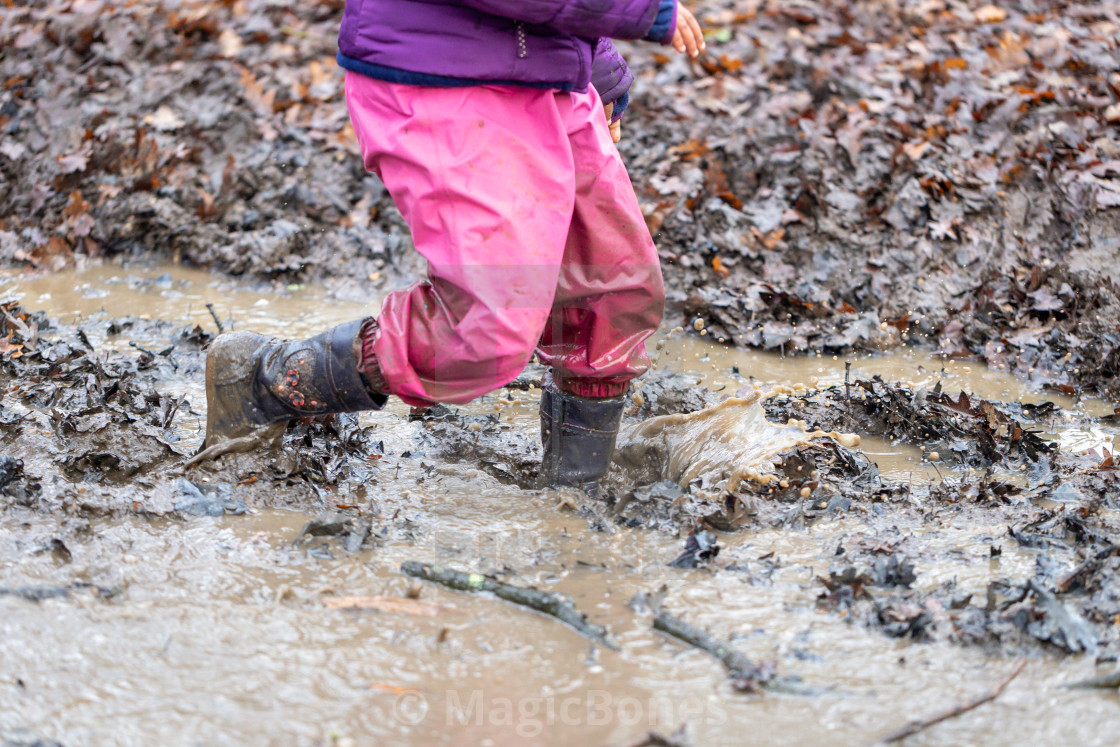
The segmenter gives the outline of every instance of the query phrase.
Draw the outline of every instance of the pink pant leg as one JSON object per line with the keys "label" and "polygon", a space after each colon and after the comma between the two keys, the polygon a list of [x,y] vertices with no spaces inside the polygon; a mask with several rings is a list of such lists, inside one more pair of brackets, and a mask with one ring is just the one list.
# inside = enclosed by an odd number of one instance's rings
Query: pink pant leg
{"label": "pink pant leg", "polygon": [[659,259],[623,162],[610,137],[598,95],[593,90],[586,94],[573,94],[565,111],[575,167],[575,202],[553,308],[538,350],[543,361],[553,367],[553,375],[560,388],[584,397],[611,397],[624,393],[632,379],[646,371],[649,364],[644,342],[659,326],[664,312],[665,296]]}
{"label": "pink pant leg", "polygon": [[508,87],[428,88],[394,84],[346,73],[346,98],[367,168],[379,174],[412,231],[415,248],[429,261],[428,279],[385,298],[373,347],[386,389],[412,405],[427,405],[436,402],[465,403],[510,381],[526,366],[551,311],[574,201],[574,165],[556,100],[567,98],[550,91]]}

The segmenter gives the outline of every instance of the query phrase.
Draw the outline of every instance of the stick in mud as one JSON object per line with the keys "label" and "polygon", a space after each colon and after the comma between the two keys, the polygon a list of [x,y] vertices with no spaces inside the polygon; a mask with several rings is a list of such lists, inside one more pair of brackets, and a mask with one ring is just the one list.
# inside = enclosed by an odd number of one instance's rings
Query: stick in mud
{"label": "stick in mud", "polygon": [[467,573],[415,561],[405,561],[400,570],[406,575],[440,584],[455,590],[473,592],[488,591],[507,601],[524,606],[556,618],[581,634],[615,651],[620,650],[618,644],[613,641],[607,628],[588,621],[585,614],[581,612],[566,598],[557,594],[511,585],[481,574]]}
{"label": "stick in mud", "polygon": [[205,305],[217,327],[219,334],[224,333],[224,327],[219,317],[215,311],[214,306],[212,302],[207,302]]}
{"label": "stick in mud", "polygon": [[970,701],[965,702],[925,720],[911,722],[905,726],[889,734],[882,739],[882,743],[886,744],[898,742],[927,728],[970,711],[997,698],[1026,665],[1026,659],[1020,659],[1018,663],[1006,677],[987,693]]}
{"label": "stick in mud", "polygon": [[663,610],[654,617],[653,627],[709,654],[719,660],[728,670],[736,689],[749,692],[755,692],[761,689],[788,689],[784,685],[779,688],[771,673],[744,655],[708,633]]}

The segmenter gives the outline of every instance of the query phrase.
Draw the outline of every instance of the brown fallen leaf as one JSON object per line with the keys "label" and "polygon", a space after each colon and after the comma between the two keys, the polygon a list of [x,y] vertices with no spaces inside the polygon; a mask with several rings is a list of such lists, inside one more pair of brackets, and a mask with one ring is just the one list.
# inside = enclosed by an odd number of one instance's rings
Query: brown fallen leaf
{"label": "brown fallen leaf", "polygon": [[1007,10],[998,6],[989,4],[981,7],[975,11],[974,17],[977,22],[984,23],[996,23],[1004,21],[1008,15]]}
{"label": "brown fallen leaf", "polygon": [[931,145],[927,139],[922,141],[904,144],[902,147],[904,153],[910,160],[915,162],[919,161]]}
{"label": "brown fallen leaf", "polygon": [[243,48],[243,43],[239,34],[232,29],[227,28],[222,30],[218,37],[219,48],[223,57],[230,58],[237,57],[241,52]]}
{"label": "brown fallen leaf", "polygon": [[90,154],[88,150],[84,149],[75,153],[60,155],[56,159],[61,168],[62,174],[69,174],[77,172],[83,172],[87,167]]}
{"label": "brown fallen leaf", "polygon": [[418,616],[434,617],[443,613],[456,612],[455,608],[409,599],[380,596],[341,596],[324,598],[323,602],[326,607],[337,610],[364,610]]}
{"label": "brown fallen leaf", "polygon": [[21,356],[23,345],[20,343],[10,343],[14,330],[9,332],[8,336],[4,339],[0,339],[0,356],[8,357],[13,359]]}
{"label": "brown fallen leaf", "polygon": [[775,249],[782,240],[786,232],[784,228],[777,228],[767,233],[762,239],[763,245],[769,250]]}

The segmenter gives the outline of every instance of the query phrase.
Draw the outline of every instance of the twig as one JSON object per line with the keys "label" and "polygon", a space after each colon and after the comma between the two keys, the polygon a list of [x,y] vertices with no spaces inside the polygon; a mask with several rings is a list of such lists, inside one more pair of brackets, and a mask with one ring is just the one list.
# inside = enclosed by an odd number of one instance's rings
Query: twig
{"label": "twig", "polygon": [[698,628],[661,609],[654,618],[653,627],[711,655],[722,663],[728,671],[736,689],[749,692],[756,692],[761,689],[802,695],[817,694],[818,690],[802,686],[795,680],[787,678],[775,678],[770,668],[758,665],[746,656],[705,631]]}
{"label": "twig", "polygon": [[213,460],[228,454],[249,452],[270,444],[272,448],[278,445],[287,427],[286,420],[266,426],[260,427],[248,435],[230,439],[220,439],[212,445],[202,449],[183,464],[183,469],[188,469],[202,463]]}
{"label": "twig", "polygon": [[163,421],[162,427],[166,430],[171,424],[182,403],[182,398],[173,398],[169,401],[168,410]]}
{"label": "twig", "polygon": [[208,302],[205,304],[217,327],[219,334],[224,333],[224,327],[219,317],[215,311],[214,306],[212,302]]}
{"label": "twig", "polygon": [[158,353],[156,353],[141,346],[134,341],[129,341],[129,346],[140,351],[140,352],[149,356],[154,359],[158,357]]}
{"label": "twig", "polygon": [[489,592],[504,600],[527,607],[556,618],[577,632],[615,651],[619,650],[618,644],[613,641],[607,628],[588,621],[586,615],[578,610],[570,600],[558,594],[511,585],[481,574],[465,573],[442,567],[415,561],[405,561],[400,570],[406,575],[440,584],[449,588],[461,591],[476,592],[484,591]]}
{"label": "twig", "polygon": [[940,722],[959,716],[991,701],[997,698],[1015,677],[1017,677],[1026,665],[1026,659],[1021,659],[1008,675],[987,693],[982,696],[958,705],[951,709],[924,720],[912,722],[884,737],[881,742],[888,744],[900,741]]}

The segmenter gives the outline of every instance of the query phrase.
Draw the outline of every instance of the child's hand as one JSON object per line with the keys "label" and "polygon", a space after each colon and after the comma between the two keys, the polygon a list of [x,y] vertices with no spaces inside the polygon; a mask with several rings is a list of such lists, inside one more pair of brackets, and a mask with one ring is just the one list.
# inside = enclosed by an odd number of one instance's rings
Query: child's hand
{"label": "child's hand", "polygon": [[621,138],[621,119],[616,122],[611,122],[613,114],[614,103],[605,104],[604,108],[605,116],[608,123],[610,133],[613,142],[616,143],[620,142]]}
{"label": "child's hand", "polygon": [[707,49],[700,26],[692,13],[678,2],[676,27],[672,41],[672,45],[681,53],[685,53],[694,58]]}

